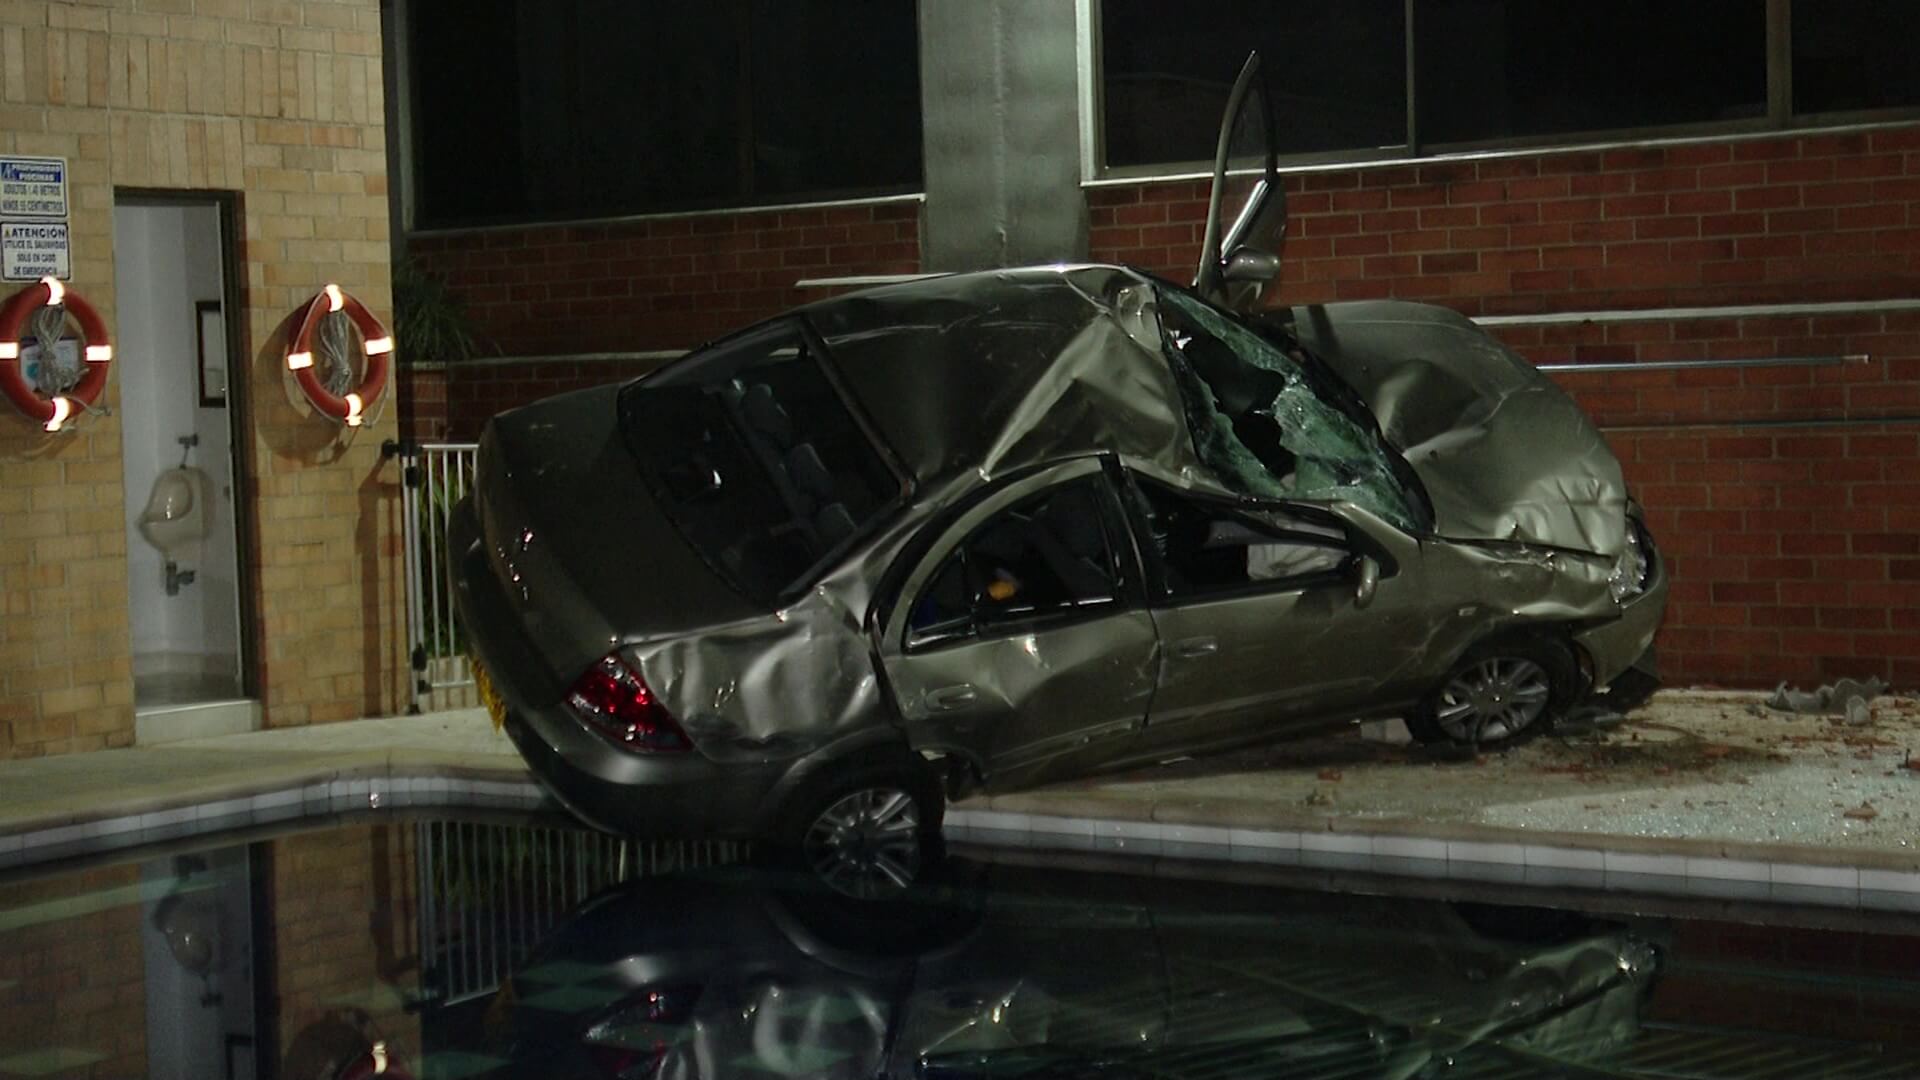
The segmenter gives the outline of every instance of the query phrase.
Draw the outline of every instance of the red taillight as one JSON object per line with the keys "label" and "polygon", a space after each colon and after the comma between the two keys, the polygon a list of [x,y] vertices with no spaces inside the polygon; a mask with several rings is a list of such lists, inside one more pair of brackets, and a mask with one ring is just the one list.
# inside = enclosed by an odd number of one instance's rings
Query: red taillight
{"label": "red taillight", "polygon": [[576,714],[601,735],[622,748],[641,753],[684,752],[692,745],[674,717],[660,704],[641,678],[616,653],[608,656],[582,674],[569,691],[568,702]]}

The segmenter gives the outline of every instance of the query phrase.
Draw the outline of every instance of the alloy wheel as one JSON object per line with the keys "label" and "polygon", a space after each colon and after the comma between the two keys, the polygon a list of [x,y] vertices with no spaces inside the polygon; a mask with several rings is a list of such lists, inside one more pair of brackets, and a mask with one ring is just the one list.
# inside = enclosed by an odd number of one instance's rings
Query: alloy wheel
{"label": "alloy wheel", "polygon": [[1436,722],[1449,737],[1463,743],[1497,742],[1513,737],[1534,724],[1545,711],[1552,695],[1550,676],[1540,664],[1522,657],[1496,657],[1482,660],[1455,675],[1441,690],[1435,714]]}
{"label": "alloy wheel", "polygon": [[918,875],[922,858],[919,808],[910,793],[892,786],[860,789],[836,800],[818,815],[804,836],[803,847],[807,864],[821,880],[836,891],[856,899],[876,899],[896,894],[911,886]]}

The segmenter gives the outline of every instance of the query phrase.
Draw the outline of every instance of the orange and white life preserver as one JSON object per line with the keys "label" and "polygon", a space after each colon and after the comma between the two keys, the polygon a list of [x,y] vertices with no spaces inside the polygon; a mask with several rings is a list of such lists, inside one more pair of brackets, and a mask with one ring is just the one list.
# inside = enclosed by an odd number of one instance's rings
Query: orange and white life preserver
{"label": "orange and white life preserver", "polygon": [[[308,400],[316,410],[350,427],[359,427],[364,421],[367,411],[385,389],[395,342],[386,327],[357,299],[333,284],[329,284],[309,301],[304,317],[286,355],[286,364]],[[334,394],[322,384],[314,368],[313,340],[323,318],[331,312],[344,312],[362,334],[366,363],[360,384],[343,396]]]}
{"label": "orange and white life preserver", "polygon": [[[113,352],[104,323],[94,308],[79,294],[67,288],[51,275],[10,297],[0,308],[0,395],[4,395],[22,414],[43,425],[47,432],[57,432],[78,412],[96,403],[105,389]],[[32,312],[44,306],[62,307],[79,323],[85,346],[85,373],[74,387],[51,398],[42,397],[26,379],[21,363],[21,334]],[[56,343],[44,343],[43,348],[52,349]]]}

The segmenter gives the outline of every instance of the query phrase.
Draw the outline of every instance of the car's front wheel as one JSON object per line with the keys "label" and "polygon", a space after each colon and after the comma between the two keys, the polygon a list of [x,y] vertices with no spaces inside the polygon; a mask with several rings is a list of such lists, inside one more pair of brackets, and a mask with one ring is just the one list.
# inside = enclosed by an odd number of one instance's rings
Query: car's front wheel
{"label": "car's front wheel", "polygon": [[822,882],[843,895],[862,900],[886,899],[911,887],[939,857],[944,798],[937,776],[918,757],[904,756],[898,760],[860,764],[832,776],[830,782],[812,785],[793,799],[775,841]]}
{"label": "car's front wheel", "polygon": [[1509,746],[1548,730],[1575,698],[1580,674],[1568,647],[1549,638],[1516,636],[1488,641],[1469,650],[1427,698],[1405,719],[1410,733],[1419,741],[1494,748]]}

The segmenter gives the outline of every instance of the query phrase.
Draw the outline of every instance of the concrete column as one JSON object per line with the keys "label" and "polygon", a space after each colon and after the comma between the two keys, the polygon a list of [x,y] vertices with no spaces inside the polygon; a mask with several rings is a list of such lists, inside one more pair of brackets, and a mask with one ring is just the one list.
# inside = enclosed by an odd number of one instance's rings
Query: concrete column
{"label": "concrete column", "polygon": [[1087,205],[1081,192],[1074,0],[918,0],[924,134],[926,213],[922,249],[927,270],[956,271],[1084,259],[1088,244]]}

